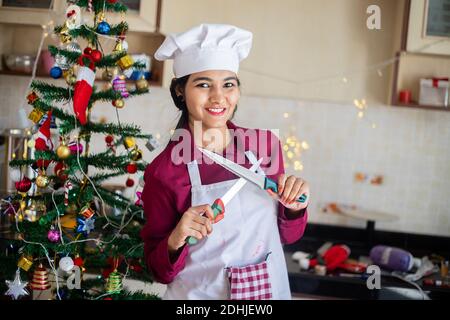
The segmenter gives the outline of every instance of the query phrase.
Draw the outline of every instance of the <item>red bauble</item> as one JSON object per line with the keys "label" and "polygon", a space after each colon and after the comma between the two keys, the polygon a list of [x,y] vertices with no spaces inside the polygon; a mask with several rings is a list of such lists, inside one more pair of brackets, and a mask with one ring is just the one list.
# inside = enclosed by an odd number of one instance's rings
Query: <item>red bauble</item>
{"label": "red bauble", "polygon": [[116,0],[108,0],[108,3],[113,4],[114,4],[118,1]]}
{"label": "red bauble", "polygon": [[16,189],[20,192],[25,193],[29,191],[32,185],[32,181],[29,178],[25,177],[24,179],[20,181],[15,183]]}
{"label": "red bauble", "polygon": [[92,53],[92,48],[88,47],[87,46],[84,50],[84,54],[89,55],[93,54]]}
{"label": "red bauble", "polygon": [[74,263],[74,265],[79,267],[81,268],[84,264],[84,262],[82,258],[80,257],[75,258],[73,259]]}
{"label": "red bauble", "polygon": [[101,60],[103,56],[102,55],[101,51],[97,50],[93,50],[91,53],[91,56],[94,62],[97,63]]}
{"label": "red bauble", "polygon": [[129,178],[128,180],[127,178],[126,185],[128,187],[133,187],[135,183],[133,179]]}
{"label": "red bauble", "polygon": [[129,174],[133,174],[137,172],[138,169],[136,164],[135,163],[131,163],[126,166],[126,170]]}
{"label": "red bauble", "polygon": [[111,144],[114,140],[114,137],[111,135],[109,135],[105,137],[105,141],[107,144]]}

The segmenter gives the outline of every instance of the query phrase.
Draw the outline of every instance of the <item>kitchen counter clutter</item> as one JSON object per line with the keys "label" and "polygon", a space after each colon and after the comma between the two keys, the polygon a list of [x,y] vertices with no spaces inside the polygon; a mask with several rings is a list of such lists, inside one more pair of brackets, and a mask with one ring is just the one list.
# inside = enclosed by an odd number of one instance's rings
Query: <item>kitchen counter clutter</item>
{"label": "kitchen counter clutter", "polygon": [[316,224],[310,223],[307,228],[304,237],[299,241],[285,247],[285,254],[293,296],[302,297],[312,297],[320,299],[373,299],[377,300],[392,299],[448,299],[450,295],[450,276],[448,272],[448,259],[450,255],[450,238],[422,235],[380,231],[375,231],[368,242],[367,230],[353,228]]}

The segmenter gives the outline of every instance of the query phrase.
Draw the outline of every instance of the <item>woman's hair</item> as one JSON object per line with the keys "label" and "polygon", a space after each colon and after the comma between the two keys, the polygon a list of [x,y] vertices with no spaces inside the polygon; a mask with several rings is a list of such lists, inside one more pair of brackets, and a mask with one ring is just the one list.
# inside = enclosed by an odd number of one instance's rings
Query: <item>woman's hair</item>
{"label": "woman's hair", "polygon": [[[178,123],[176,129],[182,128],[188,122],[189,114],[185,98],[185,91],[186,85],[189,79],[190,75],[179,78],[174,78],[171,83],[170,90],[171,95],[175,105],[181,112],[181,115]],[[232,116],[233,119],[237,109],[237,105]],[[237,79],[238,86],[239,88],[241,84],[239,79]]]}

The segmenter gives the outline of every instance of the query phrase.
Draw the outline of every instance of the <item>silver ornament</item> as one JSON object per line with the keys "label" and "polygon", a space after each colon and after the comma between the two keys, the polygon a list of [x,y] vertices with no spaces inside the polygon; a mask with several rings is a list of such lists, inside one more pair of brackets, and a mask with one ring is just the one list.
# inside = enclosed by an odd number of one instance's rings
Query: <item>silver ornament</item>
{"label": "silver ornament", "polygon": [[60,54],[57,54],[55,57],[55,61],[58,66],[63,70],[68,70],[71,66],[66,57]]}
{"label": "silver ornament", "polygon": [[69,42],[71,43],[67,44],[66,49],[68,51],[76,53],[80,53],[81,55],[82,51],[81,48],[79,44],[75,42]]}

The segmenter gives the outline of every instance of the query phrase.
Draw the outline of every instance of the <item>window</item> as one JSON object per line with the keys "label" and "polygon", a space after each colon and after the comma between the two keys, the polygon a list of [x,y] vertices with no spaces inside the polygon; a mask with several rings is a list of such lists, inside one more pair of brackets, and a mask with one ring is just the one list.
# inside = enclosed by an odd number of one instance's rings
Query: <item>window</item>
{"label": "window", "polygon": [[425,35],[427,36],[450,37],[450,0],[427,0],[427,10],[425,31]]}
{"label": "window", "polygon": [[3,0],[1,1],[0,2],[2,7],[11,7],[28,8],[50,9],[51,0]]}

